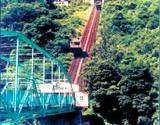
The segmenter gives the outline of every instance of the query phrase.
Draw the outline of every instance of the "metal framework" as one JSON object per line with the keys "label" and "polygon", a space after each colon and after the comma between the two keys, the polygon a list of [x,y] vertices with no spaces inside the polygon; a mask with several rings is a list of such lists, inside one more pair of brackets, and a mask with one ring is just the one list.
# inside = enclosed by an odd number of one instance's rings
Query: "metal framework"
{"label": "metal framework", "polygon": [[[1,0],[1,2],[12,3],[16,3],[19,2],[17,3],[22,2],[22,3],[28,0]],[[31,1],[36,2],[45,3],[46,0],[33,0]]]}
{"label": "metal framework", "polygon": [[[70,93],[62,92],[54,92],[54,89],[61,84],[69,84],[72,89],[71,80],[61,62],[60,62],[53,57],[52,56],[30,40],[27,37],[20,33],[11,31],[1,31],[0,34],[0,124],[8,122],[13,123],[18,123],[25,120],[40,117],[51,115],[55,115],[61,113],[74,111],[74,107],[75,101],[73,94],[73,88]],[[53,93],[46,92],[42,92],[40,88],[41,85],[49,85],[53,84]]]}

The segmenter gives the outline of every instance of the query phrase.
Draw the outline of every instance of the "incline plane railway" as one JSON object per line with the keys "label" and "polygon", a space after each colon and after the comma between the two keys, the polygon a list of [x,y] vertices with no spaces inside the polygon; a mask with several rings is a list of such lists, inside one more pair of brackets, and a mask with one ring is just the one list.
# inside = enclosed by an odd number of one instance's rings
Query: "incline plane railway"
{"label": "incline plane railway", "polygon": [[[96,33],[98,26],[99,19],[100,15],[100,11],[96,4],[94,5],[96,6],[94,6],[88,21],[85,27],[84,31],[80,40],[80,43],[78,43],[82,46],[80,46],[83,52],[89,55],[91,49],[96,40]],[[81,80],[80,75],[80,73],[82,69],[83,63],[85,62],[85,58],[83,57],[79,57],[75,56],[75,57],[72,61],[71,65],[69,69],[69,74],[71,77],[73,83],[75,84],[79,84],[81,88],[82,86],[83,88],[83,83],[80,83],[84,80]],[[98,5],[99,7],[99,2]]]}

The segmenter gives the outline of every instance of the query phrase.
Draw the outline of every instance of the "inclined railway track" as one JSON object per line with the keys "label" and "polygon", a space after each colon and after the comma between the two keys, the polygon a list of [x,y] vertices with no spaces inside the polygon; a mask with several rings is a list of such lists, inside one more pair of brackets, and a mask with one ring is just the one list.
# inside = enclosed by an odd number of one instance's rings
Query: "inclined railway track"
{"label": "inclined railway track", "polygon": [[[100,11],[97,10],[95,6],[94,6],[89,18],[89,19],[86,25],[83,33],[81,39],[80,44],[81,42],[81,47],[83,51],[84,52],[88,54],[90,53],[91,49],[94,44],[96,40],[96,33],[98,26],[99,19],[100,15]],[[82,83],[80,82],[82,81],[80,77],[80,73],[82,69],[83,65],[84,61],[85,63],[86,58],[82,57],[75,57],[72,61],[72,62],[69,69],[69,74],[71,77],[73,83],[75,84],[79,84],[81,86]]]}

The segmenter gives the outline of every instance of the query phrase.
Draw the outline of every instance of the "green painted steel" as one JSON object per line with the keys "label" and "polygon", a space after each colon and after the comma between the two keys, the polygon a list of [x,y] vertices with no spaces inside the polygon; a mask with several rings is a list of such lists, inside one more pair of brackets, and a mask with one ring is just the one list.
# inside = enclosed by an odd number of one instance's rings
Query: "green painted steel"
{"label": "green painted steel", "polygon": [[29,45],[33,46],[31,47],[43,53],[46,57],[51,59],[53,62],[60,66],[65,74],[65,75],[71,84],[71,79],[68,74],[62,63],[55,58],[44,50],[29,39],[24,35],[18,32],[10,31],[5,31],[1,30],[0,32],[0,36],[13,37],[14,36],[18,38]]}
{"label": "green painted steel", "polygon": [[69,93],[59,92],[55,92],[51,93],[47,92],[43,92],[40,88],[41,85],[48,84],[54,84],[57,86],[60,84],[66,83],[70,84],[71,89],[72,87],[70,78],[62,63],[60,62],[44,50],[26,37],[26,36],[18,32],[10,31],[1,31],[0,34],[1,41],[0,42],[0,101],[0,124],[5,123],[18,123],[26,120],[40,117],[44,117],[50,115],[54,115],[63,113],[67,112],[71,112],[75,110],[75,100],[73,90]]}
{"label": "green painted steel", "polygon": [[[26,3],[26,0],[1,0],[2,3]],[[46,1],[44,0],[33,0],[33,2],[38,2],[42,4],[45,4]]]}

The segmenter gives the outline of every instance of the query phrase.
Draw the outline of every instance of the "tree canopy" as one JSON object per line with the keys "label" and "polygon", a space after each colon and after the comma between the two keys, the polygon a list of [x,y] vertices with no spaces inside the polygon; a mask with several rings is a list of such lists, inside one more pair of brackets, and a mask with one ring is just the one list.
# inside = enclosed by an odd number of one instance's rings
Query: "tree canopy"
{"label": "tree canopy", "polygon": [[[2,10],[1,15],[0,25],[2,29],[17,31],[24,33],[28,38],[32,40],[55,57],[60,58],[65,64],[67,68],[68,68],[71,61],[73,57],[73,55],[70,51],[70,47],[69,45],[72,37],[76,37],[81,33],[77,31],[76,32],[76,28],[83,26],[84,22],[85,21],[72,13],[80,10],[83,11],[87,10],[88,6],[88,5],[81,4],[83,5],[72,5],[72,4],[68,7],[62,6],[64,7],[57,6],[51,3],[46,4],[44,5],[39,2],[33,3],[31,2],[35,2],[32,0],[30,1],[24,1],[20,3],[8,3],[4,6]],[[64,56],[65,55],[68,57],[64,58]]]}
{"label": "tree canopy", "polygon": [[93,54],[93,59],[86,66],[84,73],[88,82],[87,89],[89,91],[91,100],[91,108],[93,112],[99,114],[107,121],[112,124],[121,125],[151,125],[157,122],[156,118],[157,114],[157,104],[158,90],[157,86],[158,80],[158,62],[160,46],[159,45],[160,38],[158,34],[159,34],[158,10],[158,0],[153,1],[149,0],[124,0],[121,1],[117,0],[109,0],[105,2],[102,11],[100,26],[101,39],[95,48]]}

